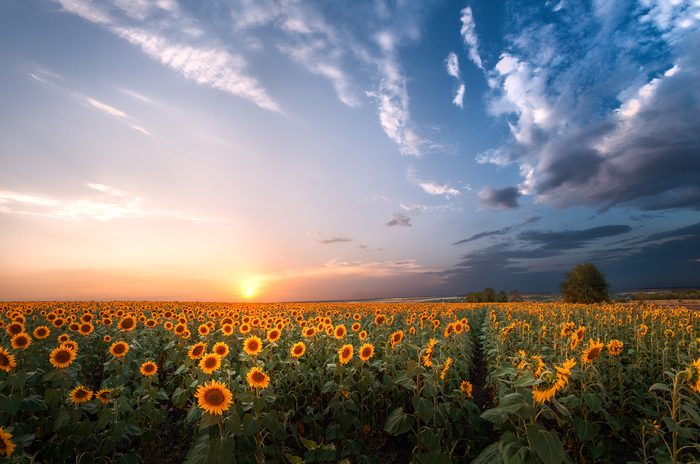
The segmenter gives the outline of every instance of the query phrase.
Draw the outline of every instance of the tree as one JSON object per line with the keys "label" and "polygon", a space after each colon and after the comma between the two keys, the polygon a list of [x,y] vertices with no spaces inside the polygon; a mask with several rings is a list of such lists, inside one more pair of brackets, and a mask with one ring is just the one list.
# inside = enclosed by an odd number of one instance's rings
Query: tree
{"label": "tree", "polygon": [[610,285],[607,281],[605,276],[594,264],[586,262],[585,264],[578,264],[572,271],[563,273],[567,280],[559,284],[564,302],[571,303],[581,303],[586,304],[599,303],[605,301],[610,301],[609,289]]}

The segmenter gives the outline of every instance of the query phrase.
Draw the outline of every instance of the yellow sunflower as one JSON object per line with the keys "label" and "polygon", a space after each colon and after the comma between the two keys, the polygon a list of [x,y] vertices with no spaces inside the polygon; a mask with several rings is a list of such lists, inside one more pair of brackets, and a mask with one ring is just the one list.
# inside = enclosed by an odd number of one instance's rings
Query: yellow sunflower
{"label": "yellow sunflower", "polygon": [[198,387],[195,396],[198,400],[198,406],[206,412],[210,414],[221,415],[223,412],[228,410],[232,401],[232,394],[224,384],[214,380]]}
{"label": "yellow sunflower", "polygon": [[260,338],[256,336],[251,336],[244,341],[244,347],[243,345],[244,350],[247,354],[251,356],[255,356],[261,352],[262,348],[262,342]]}
{"label": "yellow sunflower", "polygon": [[86,336],[90,334],[94,331],[94,326],[90,323],[83,323],[78,327],[78,332],[82,335]]}
{"label": "yellow sunflower", "polygon": [[211,374],[215,371],[219,369],[221,365],[221,359],[215,352],[210,354],[205,354],[200,361],[199,364],[200,369],[206,374]]}
{"label": "yellow sunflower", "polygon": [[267,338],[268,342],[273,343],[274,343],[279,339],[281,335],[281,331],[277,328],[273,328],[267,332]]}
{"label": "yellow sunflower", "polygon": [[61,347],[64,347],[73,351],[77,354],[78,348],[78,343],[72,340],[68,340],[60,344]]}
{"label": "yellow sunflower", "polygon": [[368,361],[374,354],[374,348],[372,344],[366,343],[361,346],[359,352],[359,358],[363,361]]}
{"label": "yellow sunflower", "polygon": [[446,361],[440,376],[441,381],[442,380],[444,380],[446,374],[447,374],[449,367],[452,362],[452,360],[449,356]]}
{"label": "yellow sunflower", "polygon": [[260,388],[265,388],[268,386],[270,378],[258,367],[253,367],[248,373],[246,377],[247,381],[251,388],[262,387]]}
{"label": "yellow sunflower", "polygon": [[110,348],[110,353],[114,356],[118,358],[124,357],[129,350],[129,347],[127,343],[122,341],[119,341],[112,344]]}
{"label": "yellow sunflower", "polygon": [[351,328],[353,332],[357,332],[361,327],[360,323],[354,323],[351,327]]}
{"label": "yellow sunflower", "polygon": [[85,403],[89,401],[93,396],[93,392],[84,388],[83,386],[78,386],[70,392],[70,397],[71,401],[75,404]]}
{"label": "yellow sunflower", "polygon": [[473,386],[469,381],[463,381],[460,387],[460,390],[466,393],[467,397],[471,397],[472,396]]}
{"label": "yellow sunflower", "polygon": [[229,353],[229,347],[226,343],[222,342],[217,342],[212,349],[213,353],[217,355],[222,358],[226,357]]}
{"label": "yellow sunflower", "polygon": [[48,327],[44,326],[38,326],[33,332],[33,336],[38,339],[45,339],[49,336],[51,331]]}
{"label": "yellow sunflower", "polygon": [[360,332],[359,335],[360,340],[364,341],[365,340],[367,336],[367,332],[363,330],[363,331]]}
{"label": "yellow sunflower", "polygon": [[298,358],[304,354],[306,348],[303,342],[298,342],[292,347],[291,351],[291,355],[296,358]]}
{"label": "yellow sunflower", "polygon": [[239,327],[239,331],[243,334],[250,332],[251,328],[249,324],[248,323],[244,323]]}
{"label": "yellow sunflower", "polygon": [[403,340],[404,334],[402,330],[400,330],[391,334],[391,338],[392,348]]}
{"label": "yellow sunflower", "polygon": [[25,331],[25,327],[23,323],[17,322],[12,322],[14,323],[10,323],[6,328],[6,331],[9,336],[12,337],[19,334],[24,332]]}
{"label": "yellow sunflower", "polygon": [[618,340],[611,340],[606,347],[607,347],[609,353],[615,356],[619,355],[621,353],[624,343]]}
{"label": "yellow sunflower", "polygon": [[699,358],[690,364],[687,370],[688,383],[690,388],[696,392],[700,392],[700,358]]}
{"label": "yellow sunflower", "polygon": [[15,356],[10,354],[9,352],[4,349],[5,348],[0,347],[0,369],[10,372],[16,365]]}
{"label": "yellow sunflower", "polygon": [[203,324],[198,327],[198,332],[201,336],[205,336],[209,334],[210,330],[209,326],[205,325],[207,324]]}
{"label": "yellow sunflower", "polygon": [[203,343],[199,343],[192,346],[189,351],[188,356],[191,360],[200,359],[205,353],[206,348],[207,344]]}
{"label": "yellow sunflower", "polygon": [[110,396],[112,392],[111,390],[101,390],[94,396],[98,399],[104,404],[108,404],[111,400]]}
{"label": "yellow sunflower", "polygon": [[341,324],[341,325],[336,326],[334,330],[334,335],[336,339],[341,339],[345,336],[347,332],[345,326]]}
{"label": "yellow sunflower", "polygon": [[25,333],[21,333],[12,337],[11,342],[11,346],[15,349],[26,349],[30,345],[32,341],[30,337]]}
{"label": "yellow sunflower", "polygon": [[349,344],[347,344],[340,348],[338,352],[341,364],[346,364],[349,362],[353,355],[353,350],[354,352],[353,346]]}
{"label": "yellow sunflower", "polygon": [[56,368],[60,369],[68,367],[76,358],[76,352],[63,345],[62,345],[52,351],[49,359],[51,364]]}
{"label": "yellow sunflower", "polygon": [[583,363],[590,363],[598,357],[604,345],[603,343],[600,343],[599,338],[596,343],[591,339],[589,339],[589,347],[585,349],[582,355],[582,359]]}
{"label": "yellow sunflower", "polygon": [[3,427],[0,427],[0,455],[11,456],[16,446],[11,440],[12,434],[5,432]]}
{"label": "yellow sunflower", "polygon": [[141,374],[145,376],[151,376],[156,374],[158,369],[158,367],[154,362],[148,361],[146,362],[145,362],[141,365],[140,370]]}
{"label": "yellow sunflower", "polygon": [[125,331],[131,331],[135,329],[136,325],[136,321],[133,317],[129,316],[128,316],[124,318],[118,323],[118,325],[119,329]]}
{"label": "yellow sunflower", "polygon": [[233,334],[234,330],[234,328],[232,324],[224,324],[222,327],[222,331],[225,335],[229,335]]}

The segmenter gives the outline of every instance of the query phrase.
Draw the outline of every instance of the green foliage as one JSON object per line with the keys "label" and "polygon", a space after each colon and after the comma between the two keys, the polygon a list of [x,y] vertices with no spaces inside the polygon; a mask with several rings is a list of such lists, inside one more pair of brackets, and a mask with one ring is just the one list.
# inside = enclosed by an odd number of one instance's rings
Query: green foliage
{"label": "green foliage", "polygon": [[560,289],[565,303],[576,303],[589,304],[607,302],[611,299],[609,293],[610,284],[606,280],[605,276],[594,264],[586,262],[585,264],[578,264],[572,271],[564,273],[567,281],[560,283]]}
{"label": "green foliage", "polygon": [[630,296],[630,299],[634,299],[639,301],[654,300],[671,300],[694,299],[700,299],[700,290],[696,289],[691,289],[683,291],[668,291],[649,293],[639,292]]}
{"label": "green foliage", "polygon": [[470,292],[465,298],[465,303],[477,303],[500,302],[508,302],[508,296],[505,292],[501,291],[497,294],[492,288],[487,288],[481,292]]}

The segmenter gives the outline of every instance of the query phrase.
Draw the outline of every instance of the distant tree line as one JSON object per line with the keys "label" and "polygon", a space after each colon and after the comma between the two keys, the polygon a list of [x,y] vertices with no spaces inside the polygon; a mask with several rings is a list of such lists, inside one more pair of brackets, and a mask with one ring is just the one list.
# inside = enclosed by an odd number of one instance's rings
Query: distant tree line
{"label": "distant tree line", "polygon": [[503,291],[501,291],[497,294],[493,288],[487,288],[480,292],[470,292],[465,298],[465,303],[474,303],[497,302],[508,302],[508,295]]}
{"label": "distant tree line", "polygon": [[700,289],[691,289],[684,291],[668,291],[649,293],[640,292],[631,295],[630,299],[639,301],[654,300],[671,300],[694,299],[700,299]]}

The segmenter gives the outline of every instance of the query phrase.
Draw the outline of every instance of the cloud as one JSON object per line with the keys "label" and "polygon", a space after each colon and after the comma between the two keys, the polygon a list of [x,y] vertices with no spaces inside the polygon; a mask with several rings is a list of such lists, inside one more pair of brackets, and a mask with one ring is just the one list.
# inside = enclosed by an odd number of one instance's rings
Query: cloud
{"label": "cloud", "polygon": [[[143,52],[190,80],[248,99],[262,108],[275,112],[281,112],[280,108],[255,78],[248,76],[245,72],[247,61],[241,56],[230,53],[217,43],[204,45],[189,43],[193,35],[200,35],[200,31],[193,27],[195,22],[188,18],[183,17],[175,2],[162,1],[153,3],[131,2],[115,0],[113,4],[116,8],[83,0],[55,0],[61,3],[64,11],[75,14],[87,20],[101,25],[120,37],[141,48]],[[176,40],[172,40],[164,35],[173,31],[180,37]],[[119,13],[120,9],[127,13],[128,19]],[[150,20],[150,16],[156,16],[158,20]]]}
{"label": "cloud", "polygon": [[352,241],[353,239],[345,237],[331,237],[330,239],[318,240],[315,243],[319,245],[327,245],[335,243],[339,243]]}
{"label": "cloud", "polygon": [[391,220],[384,224],[388,227],[396,226],[405,227],[412,227],[410,222],[410,218],[406,214],[402,213],[391,213]]}
{"label": "cloud", "polygon": [[606,225],[577,231],[567,230],[559,231],[555,232],[551,231],[541,231],[531,230],[518,233],[517,238],[521,241],[532,244],[539,245],[541,251],[563,251],[581,248],[593,242],[607,237],[611,237],[631,232],[632,228],[628,225]]}
{"label": "cloud", "polygon": [[494,68],[484,71],[492,91],[487,100],[491,115],[507,118],[512,137],[510,142],[479,155],[478,161],[502,165],[517,163],[524,181],[519,185],[520,192],[560,208],[578,206],[593,207],[601,211],[623,206],[646,211],[657,211],[681,208],[700,210],[700,120],[697,116],[700,103],[700,6],[695,3],[659,1],[639,4],[626,2],[595,2],[591,5],[568,3],[553,16],[513,7],[518,13],[508,20],[515,31],[506,37],[507,44]]}
{"label": "cloud", "polygon": [[516,209],[520,207],[517,200],[522,194],[517,187],[508,187],[501,189],[496,189],[489,187],[484,187],[479,195],[483,204],[490,207],[502,209]]}
{"label": "cloud", "polygon": [[468,6],[461,11],[461,18],[462,26],[460,32],[463,38],[464,44],[467,48],[470,60],[479,68],[483,69],[482,61],[478,51],[478,37],[476,33],[476,28],[471,8]]}
{"label": "cloud", "polygon": [[110,187],[99,184],[87,184],[90,188],[100,191],[100,195],[68,200],[62,200],[50,198],[44,198],[8,191],[0,190],[0,213],[27,216],[37,216],[77,221],[87,218],[102,221],[124,218],[139,218],[149,216],[172,218],[200,223],[207,222],[220,221],[220,219],[197,216],[186,212],[167,210],[149,207],[143,204],[142,199],[131,195],[124,194]]}
{"label": "cloud", "polygon": [[410,165],[407,174],[407,179],[414,184],[419,186],[427,193],[434,195],[444,195],[448,199],[452,196],[460,195],[460,191],[450,187],[446,184],[434,181],[423,181],[418,178],[416,170]]}
{"label": "cloud", "polygon": [[542,218],[540,217],[533,217],[528,219],[524,222],[520,224],[515,225],[506,227],[502,229],[493,231],[486,231],[473,235],[467,239],[459,240],[451,245],[459,245],[464,243],[468,243],[482,238],[491,236],[504,235],[508,234],[524,226],[536,223]]}
{"label": "cloud", "polygon": [[367,251],[365,252],[369,252],[369,246],[367,245],[358,245],[355,247]]}
{"label": "cloud", "polygon": [[147,135],[151,136],[151,134],[141,127],[131,122],[132,118],[123,112],[103,103],[87,97],[87,102],[92,106],[108,114],[117,118],[133,129],[134,129]]}
{"label": "cloud", "polygon": [[465,85],[460,76],[459,64],[457,55],[453,52],[450,53],[445,61],[448,74],[456,78],[458,86],[453,92],[454,94],[453,103],[460,108],[463,108],[463,100],[465,89]]}

